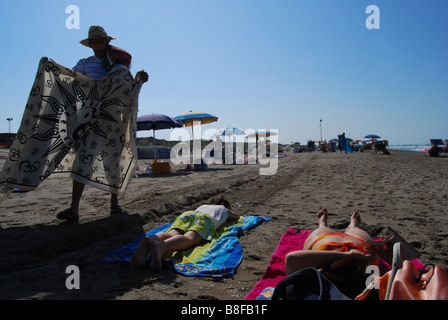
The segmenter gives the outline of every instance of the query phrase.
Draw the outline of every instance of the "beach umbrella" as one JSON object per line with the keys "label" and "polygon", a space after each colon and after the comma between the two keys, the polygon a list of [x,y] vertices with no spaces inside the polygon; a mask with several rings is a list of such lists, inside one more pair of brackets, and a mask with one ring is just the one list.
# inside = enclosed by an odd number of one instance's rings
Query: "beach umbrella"
{"label": "beach umbrella", "polygon": [[215,132],[215,136],[226,136],[241,135],[245,134],[244,131],[239,128],[229,126],[229,127],[219,130],[216,134]]}
{"label": "beach umbrella", "polygon": [[[214,122],[218,120],[218,117],[215,116],[207,113],[201,112],[195,112],[191,111],[189,112],[180,114],[174,117],[174,121],[175,120],[181,124],[186,127],[192,126],[192,133],[193,131],[193,126],[195,125],[199,125],[206,124]],[[194,133],[193,135],[193,140],[194,138]]]}
{"label": "beach umbrella", "polygon": [[271,136],[277,135],[279,133],[272,131],[268,130],[262,131],[263,130],[259,131],[258,130],[246,136],[247,138],[251,138],[255,137],[257,141],[259,137],[260,136],[265,137],[267,138]]}
{"label": "beach umbrella", "polygon": [[[136,121],[137,123],[137,131],[149,130],[153,130],[153,143],[155,148],[155,130],[170,129],[178,127],[182,127],[182,125],[168,116],[163,114],[156,114],[152,113],[154,114],[149,114],[138,117]],[[157,154],[155,150],[154,150],[156,157],[157,159]]]}
{"label": "beach umbrella", "polygon": [[381,137],[377,135],[373,134],[369,134],[369,135],[364,136],[364,138],[369,139],[380,139]]}
{"label": "beach umbrella", "polygon": [[170,117],[166,115],[162,114],[156,114],[152,113],[154,114],[149,114],[138,117],[136,121],[137,123],[137,131],[148,130],[154,130],[169,129],[177,127],[182,127],[182,125]]}
{"label": "beach umbrella", "polygon": [[294,142],[290,142],[287,146],[288,147],[296,147],[301,145],[300,142],[296,141],[292,141]]}
{"label": "beach umbrella", "polygon": [[214,122],[218,120],[218,117],[215,116],[207,113],[201,112],[195,112],[191,111],[189,112],[180,114],[174,117],[174,121],[175,120],[181,124],[186,127],[192,126],[198,124],[206,124]]}

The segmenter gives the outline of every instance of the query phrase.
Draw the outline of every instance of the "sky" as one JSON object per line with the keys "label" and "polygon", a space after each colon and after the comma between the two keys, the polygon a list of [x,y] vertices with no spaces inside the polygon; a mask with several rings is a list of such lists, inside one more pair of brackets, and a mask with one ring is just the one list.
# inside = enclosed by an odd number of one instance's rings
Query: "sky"
{"label": "sky", "polygon": [[[3,71],[0,80],[0,132],[17,132],[41,57],[47,57],[70,69],[82,58],[93,55],[92,50],[78,43],[85,38],[91,25],[102,25],[109,35],[116,37],[111,43],[130,52],[133,57],[131,70],[134,75],[143,68],[151,77],[140,92],[138,115],[160,113],[173,117],[188,111],[206,112],[219,117],[217,122],[201,126],[202,132],[233,126],[244,130],[255,129],[278,130],[278,142],[286,144],[293,141],[305,143],[309,140],[331,139],[344,132],[350,138],[361,139],[368,134],[378,134],[392,145],[426,143],[433,138],[448,139],[448,0],[156,0],[101,1],[53,0],[34,1],[2,1],[0,5],[0,38],[3,42],[0,57]],[[156,138],[169,139],[173,130],[158,130]],[[73,20],[73,11],[65,12],[71,4],[79,9],[79,20]],[[67,28],[67,21],[79,21],[79,28]],[[137,137],[152,136],[152,131],[139,131]],[[377,7],[377,11],[365,11],[371,4]],[[367,28],[366,21],[380,28]]]}

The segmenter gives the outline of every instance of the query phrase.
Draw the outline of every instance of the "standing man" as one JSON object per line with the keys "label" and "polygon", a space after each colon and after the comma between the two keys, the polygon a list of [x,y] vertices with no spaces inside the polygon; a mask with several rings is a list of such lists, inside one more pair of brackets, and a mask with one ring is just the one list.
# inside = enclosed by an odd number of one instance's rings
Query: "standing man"
{"label": "standing man", "polygon": [[[120,67],[130,68],[132,56],[124,50],[110,45],[110,41],[116,38],[109,36],[101,26],[91,26],[89,30],[88,36],[89,37],[79,42],[83,45],[93,49],[94,55],[80,60],[73,69],[73,70],[93,79],[97,80],[101,79],[109,73]],[[79,221],[79,204],[85,186],[86,185],[73,179],[72,200],[71,207],[57,214],[57,218],[62,220]],[[118,203],[118,195],[111,192],[111,203],[110,214],[121,213],[122,209]],[[148,81],[148,73],[141,71],[136,74],[135,79],[144,83]]]}

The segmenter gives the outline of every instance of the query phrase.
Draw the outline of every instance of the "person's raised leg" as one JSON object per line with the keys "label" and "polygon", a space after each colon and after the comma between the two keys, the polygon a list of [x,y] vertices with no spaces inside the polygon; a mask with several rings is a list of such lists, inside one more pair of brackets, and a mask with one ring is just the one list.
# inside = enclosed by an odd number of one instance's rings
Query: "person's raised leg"
{"label": "person's raised leg", "polygon": [[361,219],[360,215],[358,211],[356,211],[352,214],[351,218],[351,222],[350,224],[345,231],[346,234],[354,236],[362,239],[366,241],[372,241],[371,237],[366,231],[361,229],[360,227],[361,223]]}
{"label": "person's raised leg", "polygon": [[305,241],[304,245],[303,250],[310,250],[313,243],[319,236],[326,234],[330,234],[335,232],[334,230],[328,227],[328,211],[325,207],[324,209],[320,210],[317,215],[319,226],[319,227],[312,232],[307,238]]}

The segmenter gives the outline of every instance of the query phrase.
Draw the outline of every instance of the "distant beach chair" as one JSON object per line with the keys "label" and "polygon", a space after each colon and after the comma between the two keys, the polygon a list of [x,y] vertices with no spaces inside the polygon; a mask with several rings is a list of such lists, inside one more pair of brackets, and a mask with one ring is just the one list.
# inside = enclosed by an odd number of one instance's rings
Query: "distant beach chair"
{"label": "distant beach chair", "polygon": [[432,146],[428,151],[429,156],[433,157],[442,156],[448,156],[448,144],[446,139],[444,144],[444,141],[441,139],[430,139],[430,143]]}
{"label": "distant beach chair", "polygon": [[390,154],[390,153],[387,149],[388,144],[388,140],[384,140],[380,141],[373,141],[372,146],[373,153],[376,154],[377,151],[382,151],[384,155],[385,154]]}
{"label": "distant beach chair", "polygon": [[444,143],[442,139],[430,139],[431,146],[432,145],[438,145],[436,146],[444,145]]}
{"label": "distant beach chair", "polygon": [[308,152],[312,152],[315,151],[315,141],[311,140],[309,140],[307,144],[307,150]]}

